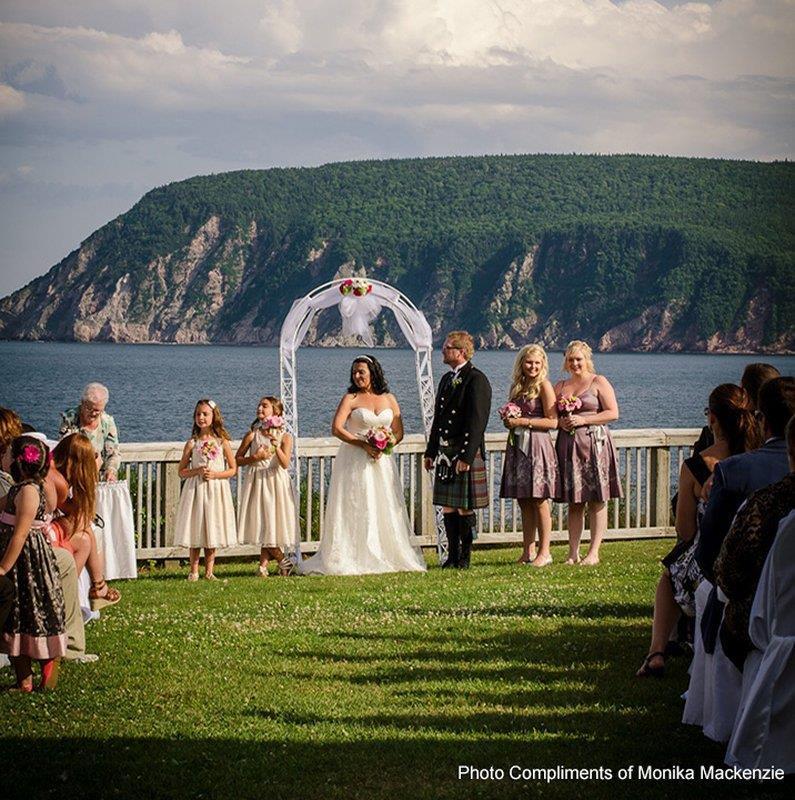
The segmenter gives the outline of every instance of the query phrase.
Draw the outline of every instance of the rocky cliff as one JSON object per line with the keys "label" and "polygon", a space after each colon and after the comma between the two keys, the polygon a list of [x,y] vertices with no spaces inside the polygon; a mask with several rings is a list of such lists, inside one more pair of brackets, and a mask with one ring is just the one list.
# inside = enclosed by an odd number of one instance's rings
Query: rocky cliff
{"label": "rocky cliff", "polygon": [[[688,217],[690,205],[699,206],[692,183],[708,186],[703,170],[718,162],[638,158],[633,161],[574,157],[514,157],[331,165],[317,170],[272,170],[200,178],[152,191],[129,212],[100,229],[42,277],[0,301],[0,338],[83,341],[277,344],[281,323],[292,301],[324,281],[361,273],[397,285],[424,311],[438,340],[451,328],[467,327],[485,348],[512,348],[534,340],[557,349],[573,338],[584,338],[603,350],[741,352],[794,352],[795,344],[792,292],[793,262],[791,217],[793,170],[781,164],[768,187],[770,165],[743,165],[735,177],[729,168],[721,212],[713,215],[707,202],[696,227]],[[327,311],[316,319],[304,343],[323,345],[340,343],[338,314]],[[558,170],[552,190],[564,196],[526,214],[522,209],[551,163]],[[758,224],[737,227],[725,207],[735,202],[738,218],[760,184],[770,196],[756,197],[753,214],[766,221],[762,236]],[[375,324],[379,344],[402,344],[402,335],[385,313]],[[613,185],[593,199],[577,199],[587,178],[602,175]],[[379,185],[377,200],[362,195]],[[651,204],[648,190],[664,199]],[[671,185],[659,190],[668,175]]]}

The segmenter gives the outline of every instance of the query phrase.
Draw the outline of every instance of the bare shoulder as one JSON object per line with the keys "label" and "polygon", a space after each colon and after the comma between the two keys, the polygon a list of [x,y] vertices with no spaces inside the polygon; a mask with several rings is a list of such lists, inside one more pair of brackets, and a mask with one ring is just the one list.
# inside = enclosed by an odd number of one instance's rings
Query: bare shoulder
{"label": "bare shoulder", "polygon": [[387,393],[387,399],[390,406],[395,412],[399,412],[400,408],[397,399],[393,393]]}
{"label": "bare shoulder", "polygon": [[594,378],[592,382],[592,387],[596,389],[607,390],[613,388],[609,380],[603,375],[597,374]]}

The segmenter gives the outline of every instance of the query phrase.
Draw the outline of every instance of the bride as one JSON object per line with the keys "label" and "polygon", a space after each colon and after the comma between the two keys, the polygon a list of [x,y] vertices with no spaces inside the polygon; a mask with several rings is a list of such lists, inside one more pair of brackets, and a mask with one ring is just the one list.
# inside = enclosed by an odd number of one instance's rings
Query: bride
{"label": "bride", "polygon": [[367,429],[383,426],[390,427],[400,443],[404,433],[399,407],[395,398],[388,390],[381,366],[374,357],[363,355],[354,359],[351,369],[351,385],[339,404],[332,423],[332,433],[342,441],[333,463],[322,538],[316,555],[298,565],[299,573],[348,575],[408,571],[423,571],[427,568],[420,551],[412,546],[410,526],[401,485],[392,459],[365,440]]}

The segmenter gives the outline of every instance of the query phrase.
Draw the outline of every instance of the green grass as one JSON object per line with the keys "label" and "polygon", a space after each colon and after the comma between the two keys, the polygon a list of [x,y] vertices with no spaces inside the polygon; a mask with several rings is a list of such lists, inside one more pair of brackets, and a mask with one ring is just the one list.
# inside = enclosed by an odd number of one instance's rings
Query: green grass
{"label": "green grass", "polygon": [[221,564],[218,583],[187,584],[184,570],[160,570],[122,586],[123,601],[86,629],[90,650],[102,654],[98,664],[64,666],[58,691],[48,695],[0,697],[3,797],[66,797],[81,789],[83,797],[189,798],[388,798],[549,797],[558,798],[659,796],[696,797],[715,789],[733,797],[765,797],[768,788],[730,784],[598,781],[457,781],[457,765],[547,767],[693,766],[722,763],[723,749],[679,722],[687,677],[685,660],[673,660],[663,682],[632,677],[647,648],[652,595],[667,541],[611,543],[603,548],[603,564],[590,570],[557,564],[540,572],[514,563],[518,550],[477,550],[469,573],[431,569],[428,574],[337,578],[254,579],[254,564]]}

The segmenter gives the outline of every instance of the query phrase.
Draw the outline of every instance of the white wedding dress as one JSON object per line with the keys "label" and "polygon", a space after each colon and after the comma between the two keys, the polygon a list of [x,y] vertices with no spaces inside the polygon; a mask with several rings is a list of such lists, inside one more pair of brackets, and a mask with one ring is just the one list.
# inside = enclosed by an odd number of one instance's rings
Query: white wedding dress
{"label": "white wedding dress", "polygon": [[[374,459],[362,448],[346,443],[341,443],[333,464],[325,515],[323,534],[317,554],[296,566],[301,574],[352,575],[427,570],[420,550],[411,545],[411,530],[402,490],[392,455]],[[392,425],[393,411],[387,408],[377,414],[369,409],[357,408],[352,411],[345,424],[347,430],[360,438],[371,427]]]}

